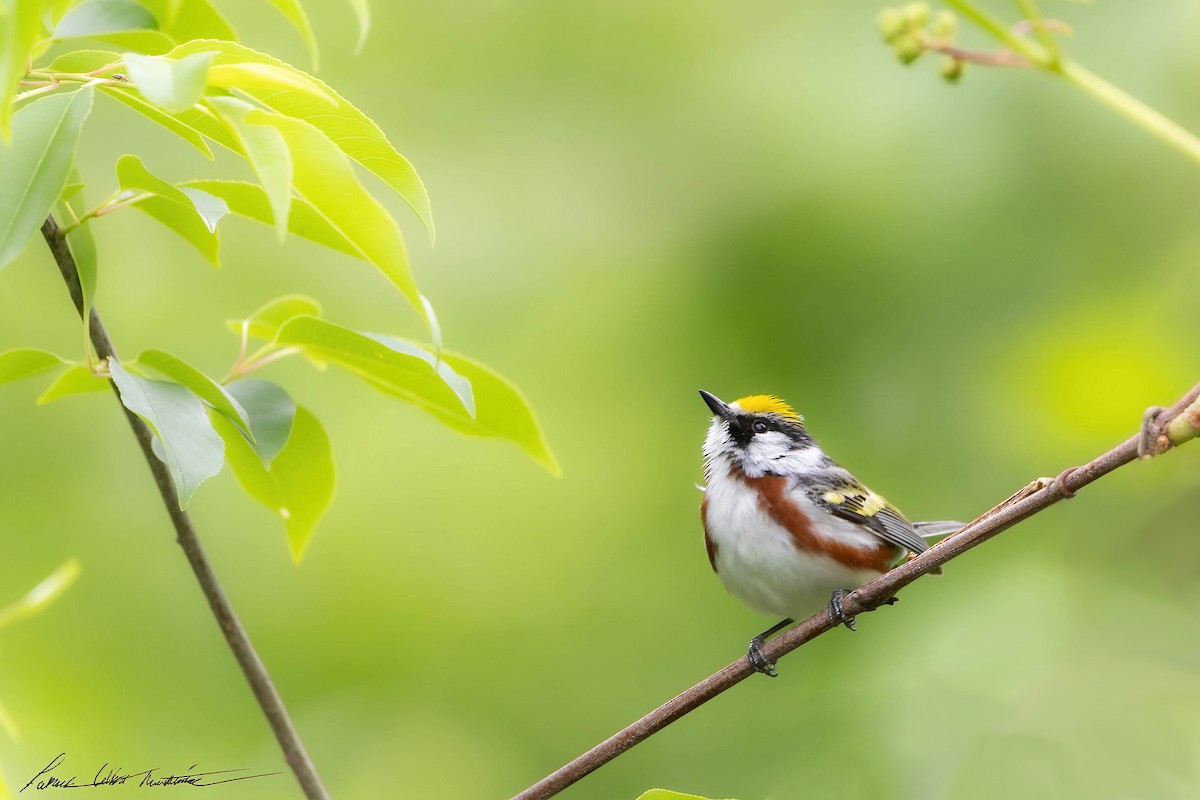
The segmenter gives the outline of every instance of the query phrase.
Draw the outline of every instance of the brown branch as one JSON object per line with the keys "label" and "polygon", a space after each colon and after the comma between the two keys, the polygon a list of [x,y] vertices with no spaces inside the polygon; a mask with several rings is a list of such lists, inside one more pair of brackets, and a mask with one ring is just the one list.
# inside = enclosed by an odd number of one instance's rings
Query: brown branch
{"label": "brown branch", "polygon": [[[1200,384],[1169,409],[1148,413],[1144,419],[1143,431],[1083,466],[1070,468],[1054,479],[1040,478],[933,547],[845,597],[845,612],[850,615],[865,613],[887,603],[901,588],[999,533],[1063,499],[1073,497],[1076,491],[1114,470],[1138,458],[1139,443],[1148,446],[1146,457],[1158,454],[1197,436],[1200,426]],[[755,673],[744,656],[674,698],[514,797],[513,800],[542,800],[556,794],[691,711]],[[762,650],[773,662],[836,626],[823,611],[799,623],[766,644]]]}
{"label": "brown branch", "polygon": [[[179,506],[177,490],[166,465],[152,453],[153,434],[141,419],[122,407],[151,471],[182,548],[227,642],[272,729],[289,765],[309,800],[328,800],[329,794],[321,782],[272,680],[232,608],[205,554],[189,516]],[[48,217],[41,230],[65,281],[71,297],[79,313],[83,314],[83,298],[75,262],[62,232],[53,217]],[[100,317],[93,306],[88,322],[90,337],[100,359],[117,358],[117,353]]]}

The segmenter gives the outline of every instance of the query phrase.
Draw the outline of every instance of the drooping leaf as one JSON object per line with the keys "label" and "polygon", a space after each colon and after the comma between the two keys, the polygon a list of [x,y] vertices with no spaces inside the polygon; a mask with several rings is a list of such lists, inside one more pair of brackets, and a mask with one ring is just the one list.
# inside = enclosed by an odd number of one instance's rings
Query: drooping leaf
{"label": "drooping leaf", "polygon": [[226,442],[228,460],[239,483],[250,496],[270,509],[282,519],[286,527],[290,552],[295,563],[300,563],[310,542],[316,525],[328,507],[334,491],[335,471],[328,436],[318,420],[307,409],[298,406],[287,443],[271,464],[270,470],[265,469],[260,458],[233,426],[220,417],[215,422]]}
{"label": "drooping leaf", "polygon": [[[428,194],[411,164],[397,152],[374,122],[321,81],[305,73],[299,74],[318,86],[336,102],[335,107],[308,92],[296,90],[249,88],[247,93],[279,113],[306,121],[318,128],[348,156],[378,176],[404,199],[417,215],[432,238],[434,231]],[[239,63],[257,63],[273,65],[288,70],[295,69],[270,56],[240,45],[220,41],[205,40],[185,43],[171,51],[172,58],[199,52],[215,51],[214,66]],[[220,124],[197,111],[189,111],[182,116],[183,121],[224,146],[237,150],[236,145]]]}
{"label": "drooping leaf", "polygon": [[311,317],[297,317],[283,324],[275,338],[276,344],[300,347],[313,358],[335,364],[359,375],[381,390],[420,405],[453,429],[472,435],[503,438],[514,442],[551,473],[559,474],[559,466],[527,401],[510,382],[484,365],[462,356],[444,350],[440,362],[470,384],[475,413],[473,417],[461,398],[434,365],[436,360],[430,351],[417,343],[392,337],[366,335]]}
{"label": "drooping leaf", "polygon": [[283,449],[292,430],[297,407],[294,401],[283,388],[266,380],[250,379],[229,383],[228,390],[246,411],[253,437],[248,440],[266,468],[270,470],[273,461]]}
{"label": "drooping leaf", "polygon": [[275,90],[294,90],[307,93],[322,100],[329,105],[337,106],[337,102],[333,96],[324,89],[320,83],[295,69],[274,64],[255,62],[223,64],[214,65],[209,71],[207,85],[242,90],[256,89]]}
{"label": "drooping leaf", "polygon": [[267,0],[283,14],[298,32],[308,49],[313,71],[317,71],[319,67],[319,52],[316,38],[314,34],[308,17],[299,0]]}
{"label": "drooping leaf", "polygon": [[247,123],[246,116],[254,107],[236,98],[212,97],[209,101],[225,121],[252,167],[268,199],[278,239],[282,242],[287,234],[292,195],[293,168],[291,155],[286,141],[280,131],[273,126]]}
{"label": "drooping leaf", "polygon": [[210,52],[197,52],[177,60],[159,56],[147,56],[129,52],[123,55],[128,76],[144,98],[153,105],[170,114],[177,114],[190,109],[198,103],[204,94],[209,66],[215,54]]}
{"label": "drooping leaf", "polygon": [[219,235],[201,215],[192,199],[179,188],[160,179],[149,172],[136,156],[126,155],[119,160],[117,166],[118,181],[124,190],[146,193],[146,197],[136,202],[134,206],[173,230],[194,246],[215,266],[219,266]]}
{"label": "drooping leaf", "polygon": [[269,341],[275,339],[280,327],[291,319],[302,316],[321,317],[321,306],[311,298],[301,295],[289,295],[272,300],[255,311],[244,320],[233,320],[228,322],[228,328],[241,336],[244,325],[248,336]]}
{"label": "drooping leaf", "polygon": [[11,104],[20,82],[28,68],[31,51],[41,31],[40,11],[41,3],[36,0],[8,0],[0,5],[0,139],[4,145],[11,142]]}
{"label": "drooping leaf", "polygon": [[[131,83],[121,85],[100,85],[99,91],[129,107],[183,139],[196,148],[211,160],[212,152],[205,140],[198,131],[186,125],[176,117],[162,111],[145,100]],[[51,71],[81,73],[94,73],[99,77],[110,77],[124,69],[121,55],[115,51],[95,50],[74,50],[57,57],[50,66]]]}
{"label": "drooping leaf", "polygon": [[320,215],[358,250],[361,257],[374,265],[393,282],[424,318],[425,312],[410,267],[399,227],[386,210],[359,182],[347,157],[317,128],[304,121],[255,109],[246,115],[247,123],[272,125],[281,132],[292,154],[294,188]]}
{"label": "drooping leaf", "polygon": [[72,365],[60,373],[41,395],[37,399],[37,405],[43,405],[65,397],[81,394],[108,391],[110,386],[109,380],[96,374],[86,366]]}
{"label": "drooping leaf", "polygon": [[224,462],[224,446],[222,438],[216,433],[205,406],[198,397],[185,387],[178,384],[148,379],[129,373],[115,359],[109,359],[111,375],[119,390],[123,404],[147,424],[160,441],[162,452],[178,491],[180,508],[184,509],[201,483],[219,472]]}
{"label": "drooping leaf", "polygon": [[56,355],[44,350],[28,348],[8,350],[0,354],[0,386],[40,374],[56,368],[65,362]]}
{"label": "drooping leaf", "polygon": [[100,86],[101,92],[134,110],[186,141],[211,160],[213,156],[211,149],[199,132],[181,122],[177,118],[162,111],[145,100],[131,89],[126,89],[110,86]]}
{"label": "drooping leaf", "polygon": [[477,410],[475,419],[467,419],[458,414],[448,414],[438,408],[429,410],[452,428],[471,435],[501,437],[517,443],[528,455],[554,475],[561,475],[561,470],[530,404],[519,390],[504,377],[477,361],[445,350],[441,358],[460,375],[471,383]]}
{"label": "drooping leaf", "polygon": [[431,365],[437,374],[456,395],[469,416],[474,417],[476,412],[472,386],[469,381],[455,371],[449,363],[439,357],[439,350],[435,347],[432,352],[424,347],[396,337],[365,332],[363,335],[383,344],[390,349],[398,353],[422,359]]}
{"label": "drooping leaf", "polygon": [[220,413],[227,417],[244,432],[249,433],[251,423],[246,411],[232,394],[203,372],[174,355],[158,349],[148,349],[140,353],[136,360],[138,366],[147,367],[158,372],[185,387]]}
{"label": "drooping leaf", "polygon": [[34,587],[20,599],[0,610],[0,627],[34,614],[43,609],[52,602],[74,583],[81,571],[80,563],[72,557],[53,573]]}
{"label": "drooping leaf", "polygon": [[146,7],[132,0],[86,0],[70,10],[61,20],[54,31],[54,37],[59,39],[81,37],[95,38],[102,34],[158,29],[158,21]]}
{"label": "drooping leaf", "polygon": [[210,232],[215,232],[219,221],[230,212],[227,205],[222,199],[194,187],[186,186],[180,186],[180,191],[190,199],[197,213]]}
{"label": "drooping leaf", "polygon": [[299,317],[286,322],[279,330],[275,340],[277,345],[297,347],[319,360],[335,364],[355,373],[390,392],[430,409],[437,408],[451,414],[469,415],[462,399],[435,369],[433,354],[419,347],[400,349],[393,346],[396,342],[385,342],[371,336],[313,317]]}
{"label": "drooping leaf", "polygon": [[[181,187],[197,188],[225,200],[231,213],[269,225],[273,225],[273,215],[267,195],[261,187],[246,182],[236,181],[195,180],[182,183]],[[362,255],[304,199],[292,197],[288,221],[289,233],[360,259]]]}
{"label": "drooping leaf", "polygon": [[159,22],[158,28],[164,33],[179,42],[199,39],[218,39],[236,41],[237,35],[230,23],[208,0],[138,0],[155,15]]}
{"label": "drooping leaf", "polygon": [[89,86],[72,93],[46,96],[20,109],[12,118],[12,142],[0,160],[0,268],[14,259],[40,227],[67,183],[83,123],[91,109],[93,94]]}

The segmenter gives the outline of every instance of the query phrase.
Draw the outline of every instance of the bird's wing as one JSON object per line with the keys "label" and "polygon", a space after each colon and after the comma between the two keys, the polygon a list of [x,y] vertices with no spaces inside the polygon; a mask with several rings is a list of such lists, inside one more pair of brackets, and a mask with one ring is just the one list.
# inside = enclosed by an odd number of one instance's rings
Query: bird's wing
{"label": "bird's wing", "polygon": [[810,484],[807,488],[809,497],[820,507],[836,516],[860,525],[886,541],[915,553],[920,553],[928,549],[928,545],[903,514],[884,498],[857,481],[848,472],[842,474],[828,476],[828,480]]}

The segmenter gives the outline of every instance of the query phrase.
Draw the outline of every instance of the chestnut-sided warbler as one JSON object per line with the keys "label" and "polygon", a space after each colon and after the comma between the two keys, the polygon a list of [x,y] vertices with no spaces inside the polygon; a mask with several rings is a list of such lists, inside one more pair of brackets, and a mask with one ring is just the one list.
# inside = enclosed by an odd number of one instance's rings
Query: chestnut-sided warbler
{"label": "chestnut-sided warbler", "polygon": [[705,486],[701,512],[709,561],[726,588],[753,609],[787,618],[752,639],[746,656],[756,670],[775,677],[775,666],[761,651],[765,639],[798,619],[806,618],[827,604],[830,619],[854,630],[854,618],[843,611],[843,596],[888,571],[906,552],[920,553],[928,547],[923,537],[936,537],[960,528],[962,523],[947,521],[910,523],[897,509],[828,457],[806,430],[803,419],[782,399],[769,395],[748,396],[728,404],[702,389],[700,394],[715,415],[703,446]]}

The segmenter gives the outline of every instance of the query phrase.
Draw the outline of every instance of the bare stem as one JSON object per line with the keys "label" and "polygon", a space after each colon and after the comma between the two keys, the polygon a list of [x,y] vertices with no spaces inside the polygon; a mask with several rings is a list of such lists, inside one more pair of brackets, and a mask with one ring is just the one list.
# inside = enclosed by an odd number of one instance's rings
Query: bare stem
{"label": "bare stem", "polygon": [[[845,597],[846,614],[862,614],[887,603],[902,588],[972,548],[1065,498],[1073,497],[1076,491],[1123,465],[1138,459],[1138,442],[1145,438],[1152,440],[1151,454],[1158,454],[1200,434],[1200,384],[1169,409],[1146,417],[1149,437],[1141,432],[1086,464],[1066,470],[1057,479],[1038,478],[951,536]],[[513,800],[542,800],[553,796],[691,711],[755,673],[744,656],[656,709],[514,797]],[[764,645],[763,652],[773,662],[835,627],[824,610],[789,629]]]}
{"label": "bare stem", "polygon": [[[1057,25],[1042,18],[1034,0],[1017,0],[1018,5],[1029,19],[1014,30],[968,0],[944,0],[947,4],[987,32],[1015,54],[1025,57],[1034,66],[1059,76],[1200,165],[1200,138],[1156,110],[1063,55],[1050,30]],[[1026,29],[1036,32],[1044,44],[1035,43],[1022,35]],[[975,62],[1002,65],[997,61],[979,61]]]}
{"label": "bare stem", "polygon": [[[328,800],[329,794],[321,782],[272,680],[230,604],[205,554],[189,516],[179,507],[175,485],[165,465],[152,453],[153,434],[141,419],[125,408],[125,414],[151,471],[182,548],[227,642],[278,741],[288,763],[308,800]],[[48,217],[42,227],[42,233],[66,283],[71,297],[79,313],[83,314],[83,298],[75,262],[62,232],[53,217]],[[92,341],[99,359],[118,358],[115,348],[96,309],[92,306],[87,323]]]}

